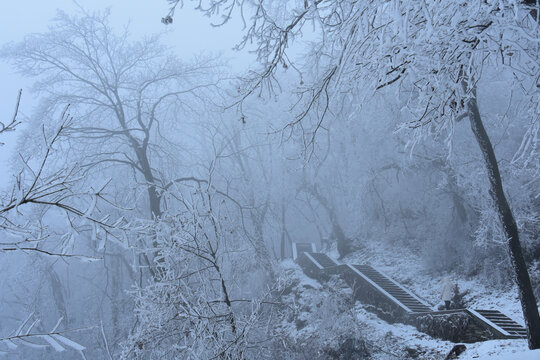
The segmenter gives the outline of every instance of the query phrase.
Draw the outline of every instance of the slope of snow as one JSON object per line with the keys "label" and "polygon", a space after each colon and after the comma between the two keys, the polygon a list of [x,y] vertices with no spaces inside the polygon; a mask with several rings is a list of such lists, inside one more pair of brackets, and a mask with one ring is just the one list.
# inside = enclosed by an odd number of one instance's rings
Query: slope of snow
{"label": "slope of snow", "polygon": [[495,357],[489,355],[486,357],[482,357],[478,359],[483,360],[536,360],[540,359],[540,350],[528,350],[530,351],[511,353],[506,353],[502,355],[499,355]]}
{"label": "slope of snow", "polygon": [[369,344],[377,353],[374,358],[382,360],[390,359],[395,360],[396,358],[401,359],[409,358],[413,354],[418,359],[443,359],[453,346],[451,342],[433,338],[428,335],[418,331],[412,326],[398,323],[390,324],[379,318],[374,314],[365,310],[361,304],[357,302],[356,307],[357,320],[360,322]]}

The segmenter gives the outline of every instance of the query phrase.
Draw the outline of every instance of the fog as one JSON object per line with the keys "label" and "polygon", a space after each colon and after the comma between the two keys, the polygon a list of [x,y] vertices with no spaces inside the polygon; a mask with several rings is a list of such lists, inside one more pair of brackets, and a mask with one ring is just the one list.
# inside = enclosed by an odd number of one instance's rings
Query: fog
{"label": "fog", "polygon": [[451,2],[377,1],[373,2],[309,1],[267,2],[147,0],[78,2],[54,0],[3,4],[0,12],[1,144],[0,161],[0,358],[17,359],[492,359],[536,359],[540,354],[540,245],[538,241],[540,213],[538,133],[540,129],[539,9],[537,2]]}

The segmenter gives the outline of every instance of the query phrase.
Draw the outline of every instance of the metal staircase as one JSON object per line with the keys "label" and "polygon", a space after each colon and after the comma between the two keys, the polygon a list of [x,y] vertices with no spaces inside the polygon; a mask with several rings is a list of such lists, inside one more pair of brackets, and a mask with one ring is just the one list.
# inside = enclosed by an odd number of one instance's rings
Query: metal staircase
{"label": "metal staircase", "polygon": [[497,310],[483,310],[459,309],[438,311],[425,301],[385,274],[368,265],[359,265],[341,264],[325,254],[316,252],[315,245],[311,243],[293,243],[293,257],[307,275],[322,281],[328,280],[331,275],[339,275],[352,288],[355,298],[378,309],[377,314],[393,321],[403,321],[407,323],[414,323],[415,318],[447,316],[455,313],[468,314],[472,322],[462,336],[464,339],[472,342],[490,339],[501,339],[506,338],[510,339],[527,338],[527,332],[525,328]]}
{"label": "metal staircase", "polygon": [[525,328],[497,310],[473,310],[469,309],[469,312],[503,335],[508,338],[527,338],[527,331]]}
{"label": "metal staircase", "polygon": [[374,286],[379,289],[379,291],[389,298],[409,313],[420,313],[433,311],[430,305],[412,293],[390,278],[368,265],[349,265],[357,274],[363,277]]}

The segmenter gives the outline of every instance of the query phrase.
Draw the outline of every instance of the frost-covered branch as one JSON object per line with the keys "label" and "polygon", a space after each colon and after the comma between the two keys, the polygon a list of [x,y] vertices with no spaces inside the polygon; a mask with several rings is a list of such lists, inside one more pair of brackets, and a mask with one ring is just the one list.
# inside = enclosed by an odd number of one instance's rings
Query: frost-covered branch
{"label": "frost-covered branch", "polygon": [[[95,215],[98,202],[112,204],[105,196],[106,182],[101,186],[88,192],[77,190],[82,179],[80,166],[75,165],[53,170],[52,159],[57,144],[71,126],[72,118],[66,106],[61,116],[62,120],[60,125],[52,135],[48,136],[42,126],[44,152],[34,168],[37,159],[21,157],[22,169],[15,177],[15,183],[11,191],[0,198],[0,229],[16,237],[22,237],[22,240],[0,242],[0,252],[13,251],[33,251],[52,256],[70,257],[92,261],[96,257],[56,252],[38,247],[48,236],[44,234],[40,222],[22,221],[18,220],[24,212],[23,208],[30,206],[37,206],[49,211],[56,209],[64,212],[68,218],[70,225],[74,230],[78,225],[69,216],[74,216],[82,227],[87,221],[93,229],[99,228],[107,236],[120,240],[121,226],[125,225],[123,220],[112,222],[106,217],[99,218]],[[83,198],[89,200],[86,206],[80,202]],[[71,235],[65,239],[72,239]]]}
{"label": "frost-covered branch", "polygon": [[[12,118],[9,122],[5,123],[4,122],[0,122],[0,134],[7,132],[14,131],[17,126],[21,123],[18,119],[18,115],[22,93],[22,89],[20,89],[18,94],[15,107],[14,113]],[[4,145],[4,143],[0,142],[0,145]]]}

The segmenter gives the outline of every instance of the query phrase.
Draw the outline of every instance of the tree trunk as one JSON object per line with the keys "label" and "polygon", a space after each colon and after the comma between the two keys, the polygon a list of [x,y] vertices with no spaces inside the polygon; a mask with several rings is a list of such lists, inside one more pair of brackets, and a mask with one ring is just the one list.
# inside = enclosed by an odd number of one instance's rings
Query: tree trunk
{"label": "tree trunk", "polygon": [[275,279],[275,274],[272,262],[272,259],[264,241],[264,233],[263,231],[264,221],[269,205],[269,199],[267,198],[264,206],[260,211],[254,208],[254,201],[251,201],[251,205],[253,208],[251,211],[251,216],[254,227],[254,238],[252,244],[254,248],[256,258],[259,262],[265,272],[266,278],[272,281]]}
{"label": "tree trunk", "polygon": [[345,235],[343,230],[340,224],[336,213],[333,206],[330,203],[325,196],[322,195],[318,190],[316,185],[311,186],[306,184],[304,186],[306,190],[314,196],[317,200],[326,210],[332,226],[332,234],[335,238],[337,243],[337,249],[340,256],[339,259],[341,259],[353,251],[353,247],[352,240]]}
{"label": "tree trunk", "polygon": [[285,249],[285,239],[286,235],[285,220],[285,202],[286,201],[282,200],[281,209],[281,223],[282,223],[280,247],[280,260],[284,260],[286,256]]}
{"label": "tree trunk", "polygon": [[150,218],[155,219],[160,218],[162,214],[161,209],[161,196],[158,192],[155,185],[155,180],[151,166],[148,157],[147,152],[145,148],[141,147],[137,144],[133,144],[134,148],[140,168],[142,169],[144,178],[147,183],[147,190],[149,198],[150,214]]}
{"label": "tree trunk", "polygon": [[529,349],[540,349],[540,318],[536,301],[525,261],[523,256],[519,238],[518,228],[511,210],[504,193],[503,187],[498,165],[492,145],[487,133],[483,125],[476,98],[476,91],[473,91],[473,97],[468,103],[468,113],[472,130],[475,136],[480,148],[486,164],[490,185],[490,194],[495,204],[507,241],[509,255],[514,272],[514,280],[517,284],[525,322],[527,328]]}
{"label": "tree trunk", "polygon": [[[134,138],[130,138],[132,147],[137,157],[139,167],[141,168],[143,176],[146,182],[147,190],[149,201],[150,218],[157,221],[162,217],[161,205],[161,199],[162,195],[157,191],[155,184],[155,180],[148,156],[146,145],[140,145]],[[151,276],[152,276],[157,283],[161,278],[165,271],[163,267],[164,263],[164,259],[159,257],[161,251],[157,250],[153,252],[153,259],[150,259],[146,253],[142,253],[142,258],[147,265]],[[153,248],[158,249],[160,246],[156,239],[156,235],[152,234],[152,244]]]}

